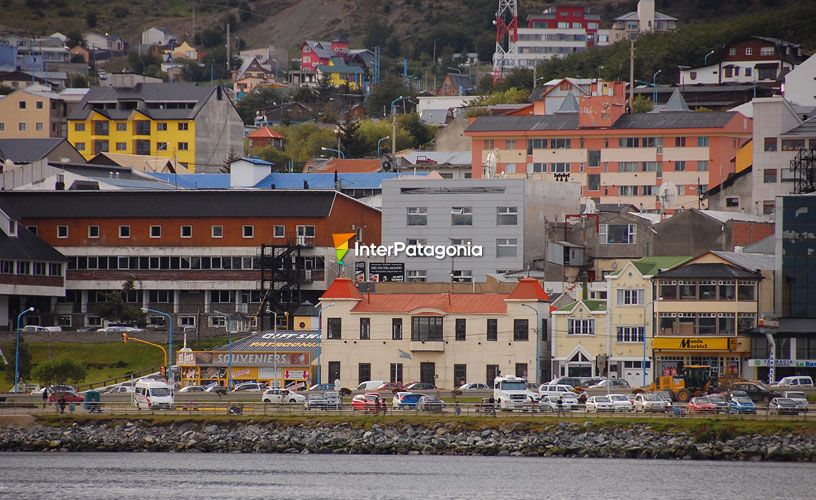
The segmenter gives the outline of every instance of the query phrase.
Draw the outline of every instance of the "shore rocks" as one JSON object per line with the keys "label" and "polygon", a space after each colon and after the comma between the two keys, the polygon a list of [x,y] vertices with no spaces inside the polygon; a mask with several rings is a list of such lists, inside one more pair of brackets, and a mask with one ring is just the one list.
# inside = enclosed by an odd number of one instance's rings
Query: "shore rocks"
{"label": "shore rocks", "polygon": [[147,421],[90,421],[56,426],[0,427],[0,451],[79,451],[124,452],[143,451],[162,452],[362,454],[536,456],[752,461],[791,461],[816,462],[816,438],[813,434],[741,435],[721,440],[706,434],[694,436],[681,432],[657,432],[647,425],[594,427],[579,423],[561,423],[535,430],[529,430],[517,425],[496,422],[492,428],[465,429],[453,423],[439,423],[430,427],[382,422],[365,429],[354,428],[349,424],[282,425],[276,422],[226,422],[217,424],[186,421],[157,424]]}

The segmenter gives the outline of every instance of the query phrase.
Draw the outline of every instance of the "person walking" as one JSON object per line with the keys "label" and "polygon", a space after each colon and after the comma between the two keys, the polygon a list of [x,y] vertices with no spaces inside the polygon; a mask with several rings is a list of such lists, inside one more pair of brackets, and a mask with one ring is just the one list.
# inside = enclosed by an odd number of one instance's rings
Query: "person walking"
{"label": "person walking", "polygon": [[561,396],[560,395],[557,401],[557,413],[560,418],[564,415],[563,410],[563,400]]}
{"label": "person walking", "polygon": [[49,388],[47,385],[43,390],[42,395],[43,404],[43,408],[47,408],[48,398],[50,393]]}
{"label": "person walking", "polygon": [[65,395],[60,394],[60,396],[57,402],[58,403],[59,411],[60,414],[64,414],[64,412],[67,402],[64,396]]}

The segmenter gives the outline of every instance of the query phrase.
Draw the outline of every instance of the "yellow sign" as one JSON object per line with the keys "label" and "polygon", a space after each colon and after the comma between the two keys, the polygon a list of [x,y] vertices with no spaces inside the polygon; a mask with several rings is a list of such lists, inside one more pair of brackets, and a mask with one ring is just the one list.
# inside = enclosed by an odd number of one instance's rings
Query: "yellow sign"
{"label": "yellow sign", "polygon": [[652,342],[653,349],[668,350],[691,351],[701,351],[705,350],[720,351],[736,350],[737,345],[736,338],[718,337],[655,337]]}

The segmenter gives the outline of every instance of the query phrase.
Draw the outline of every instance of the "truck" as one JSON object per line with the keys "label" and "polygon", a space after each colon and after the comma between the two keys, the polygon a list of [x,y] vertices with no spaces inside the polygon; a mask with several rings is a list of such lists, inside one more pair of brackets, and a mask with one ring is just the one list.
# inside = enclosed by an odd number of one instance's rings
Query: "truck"
{"label": "truck", "polygon": [[672,399],[684,403],[689,401],[693,397],[701,396],[707,394],[719,392],[718,374],[716,369],[707,365],[687,365],[682,368],[682,372],[677,375],[669,375],[658,377],[656,382],[645,388],[648,392],[661,391],[666,391],[671,395]]}
{"label": "truck", "polygon": [[525,410],[532,401],[530,394],[527,388],[527,382],[524,378],[512,377],[495,377],[493,387],[493,397],[498,408],[509,411],[516,410]]}

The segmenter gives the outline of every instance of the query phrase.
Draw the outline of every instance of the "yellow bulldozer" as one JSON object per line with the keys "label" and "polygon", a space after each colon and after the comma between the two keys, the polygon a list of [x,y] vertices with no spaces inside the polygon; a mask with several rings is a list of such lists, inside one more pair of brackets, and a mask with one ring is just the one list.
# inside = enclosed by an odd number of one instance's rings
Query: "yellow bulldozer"
{"label": "yellow bulldozer", "polygon": [[687,365],[683,367],[681,374],[664,376],[658,377],[657,382],[651,384],[648,388],[649,391],[665,391],[669,393],[674,400],[681,402],[688,402],[691,398],[719,391],[718,374],[716,369],[706,365]]}

